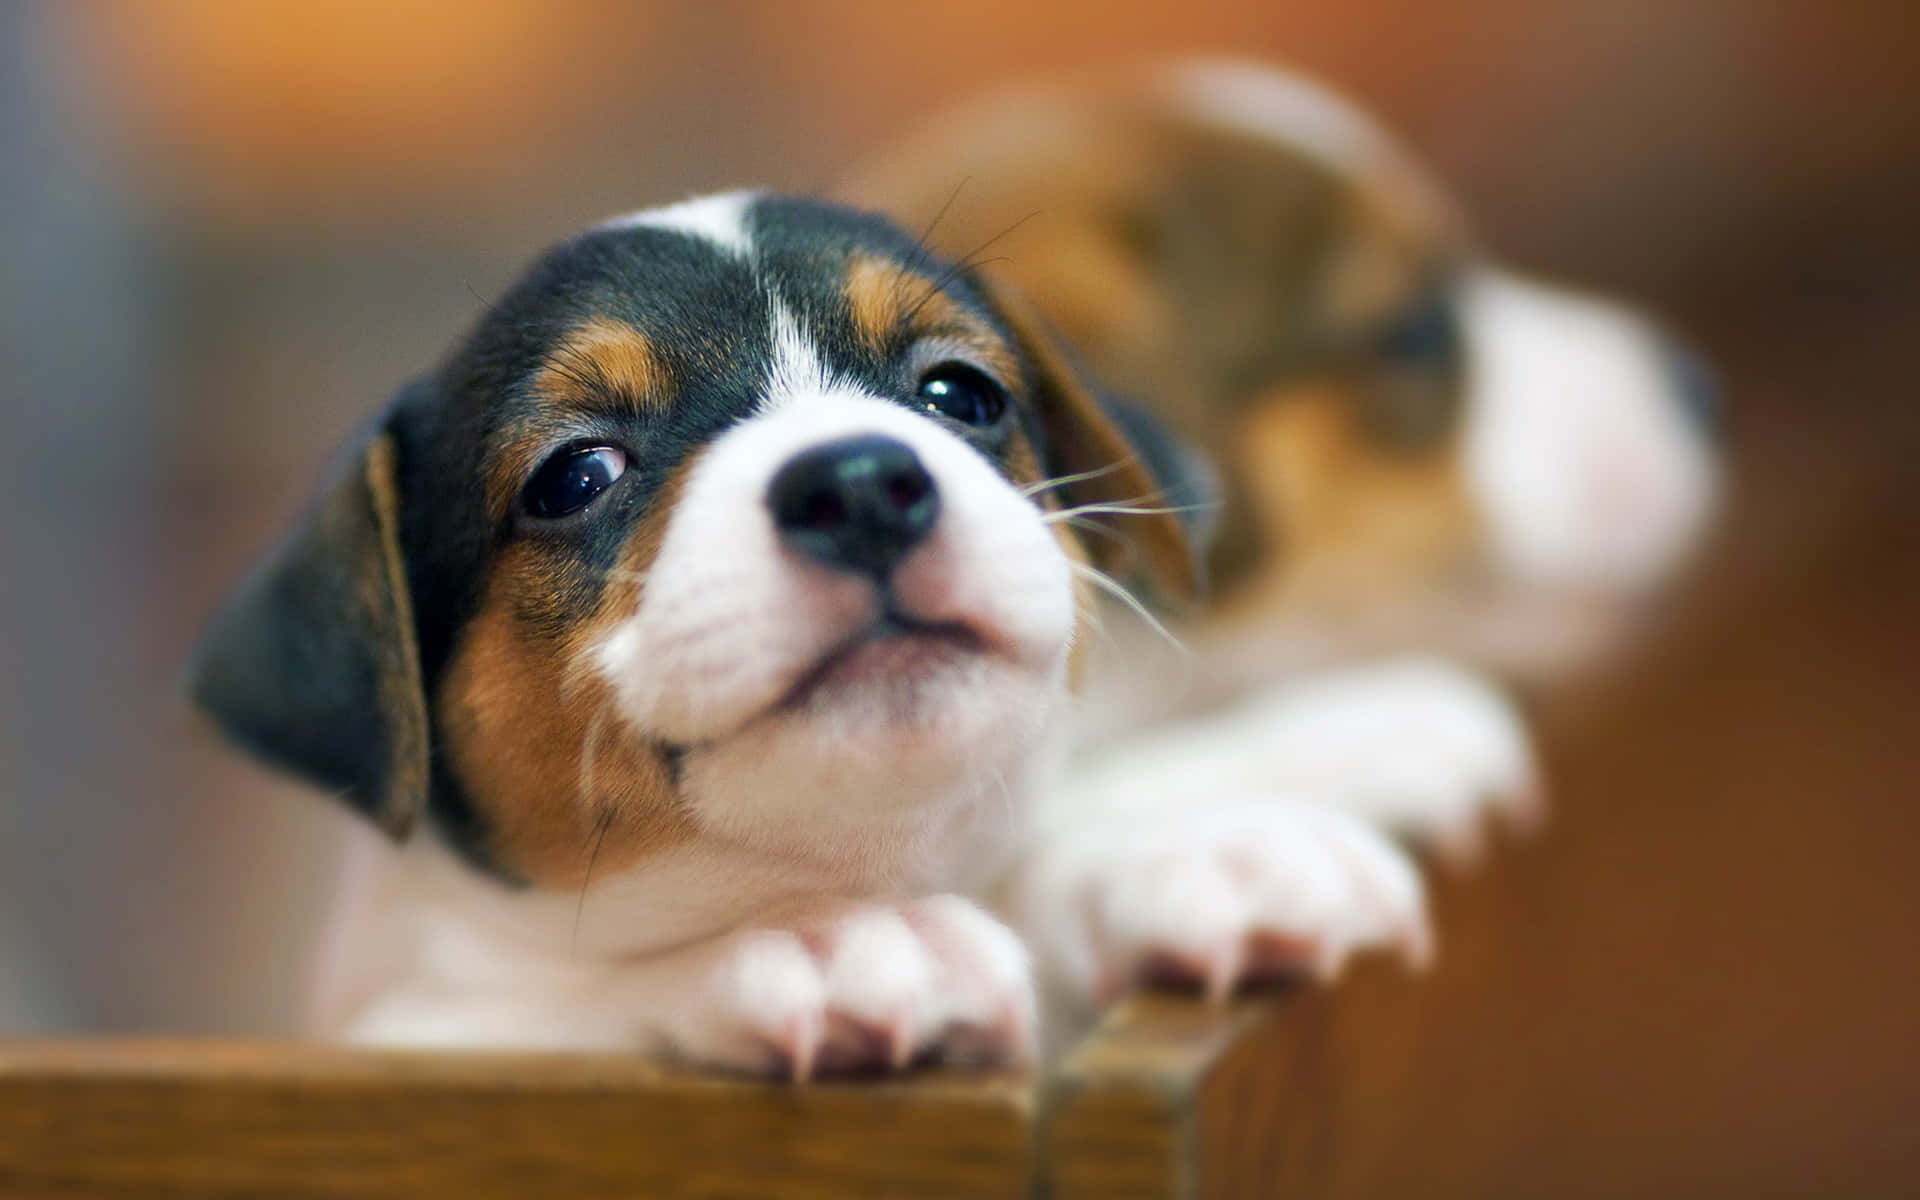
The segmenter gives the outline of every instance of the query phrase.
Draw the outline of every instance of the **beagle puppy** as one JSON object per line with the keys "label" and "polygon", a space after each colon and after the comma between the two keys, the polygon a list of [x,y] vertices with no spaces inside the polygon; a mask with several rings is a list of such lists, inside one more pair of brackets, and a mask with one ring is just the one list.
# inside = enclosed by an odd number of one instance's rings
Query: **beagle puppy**
{"label": "beagle puppy", "polygon": [[400,862],[360,910],[329,1031],[380,1042],[637,1047],[735,1069],[787,1073],[897,1066],[928,1055],[1019,1059],[1033,1046],[1033,1000],[1022,943],[975,900],[1046,765],[1075,669],[1090,580],[1116,572],[1179,596],[1194,588],[1194,565],[1176,521],[1101,511],[1156,488],[1117,426],[1045,338],[980,285],[880,218],[819,202],[736,192],[603,223],[546,253],[439,366],[403,388],[356,442],[292,533],[216,617],[193,672],[194,697],[241,746],[322,786],[394,837]]}
{"label": "beagle puppy", "polygon": [[1016,287],[1061,334],[1098,385],[1146,407],[1217,470],[1225,498],[1207,542],[1209,644],[1234,676],[1262,678],[1315,657],[1318,630],[1337,627],[1340,655],[1355,645],[1449,650],[1524,676],[1576,657],[1684,559],[1704,527],[1715,495],[1716,397],[1697,359],[1643,318],[1617,306],[1520,277],[1490,262],[1440,188],[1363,114],[1301,76],[1250,64],[1198,61],[1006,92],[933,121],[854,170],[841,193],[927,234],[935,251],[977,259],[983,277]]}
{"label": "beagle puppy", "polygon": [[[718,195],[611,220],[548,251],[436,368],[404,387],[353,443],[294,530],[216,616],[193,672],[196,701],[240,745],[330,791],[392,837],[392,853],[344,894],[317,1032],[408,1044],[617,1047],[790,1078],[943,1058],[1021,1060],[1035,1049],[1034,969],[1082,1002],[1147,972],[1226,990],[1250,975],[1334,970],[1354,951],[1429,952],[1420,880],[1390,831],[1473,828],[1486,801],[1529,792],[1525,737],[1494,690],[1448,665],[1407,661],[1284,686],[1295,643],[1369,646],[1406,595],[1459,585],[1475,601],[1554,562],[1596,555],[1631,588],[1664,570],[1679,548],[1612,548],[1578,499],[1529,546],[1575,548],[1518,562],[1499,513],[1520,485],[1479,483],[1470,436],[1485,412],[1506,411],[1495,446],[1551,436],[1532,387],[1569,352],[1589,355],[1568,385],[1584,434],[1555,443],[1564,470],[1599,436],[1633,438],[1657,406],[1701,464],[1649,337],[1623,314],[1536,291],[1478,264],[1412,196],[1359,202],[1373,177],[1287,148],[1251,95],[1062,94],[1047,120],[952,146],[974,178],[941,219],[900,226],[865,211],[953,197],[942,167],[867,172],[848,206],[755,193]],[[972,231],[993,198],[1055,185],[1015,161],[1044,127],[1055,130],[1058,232],[1033,243],[1055,272],[977,260]],[[1337,288],[1314,272],[1348,257],[1348,225],[1380,261]],[[1316,188],[1347,198],[1322,212],[1279,203]],[[1096,756],[1069,753],[1123,727],[1129,743]]]}
{"label": "beagle puppy", "polygon": [[1199,60],[1013,91],[963,108],[905,137],[852,172],[841,192],[927,233],[927,244],[1031,302],[1103,393],[1133,402],[1198,452],[1135,503],[1205,512],[1198,533],[1208,600],[1151,624],[1107,613],[1108,654],[1097,656],[1074,717],[1082,764],[1044,798],[1040,836],[1011,882],[1010,910],[1077,994],[1096,995],[1153,961],[1225,988],[1246,971],[1310,956],[1327,973],[1354,944],[1327,926],[1308,937],[1288,905],[1327,910],[1295,862],[1285,883],[1248,864],[1248,844],[1299,843],[1282,810],[1332,808],[1462,855],[1477,848],[1486,809],[1535,819],[1540,797],[1525,731],[1501,691],[1459,660],[1523,681],[1554,673],[1609,644],[1687,556],[1709,521],[1717,489],[1715,394],[1697,360],[1647,320],[1614,304],[1526,279],[1490,262],[1439,187],[1370,119],[1309,80],[1260,65]]}

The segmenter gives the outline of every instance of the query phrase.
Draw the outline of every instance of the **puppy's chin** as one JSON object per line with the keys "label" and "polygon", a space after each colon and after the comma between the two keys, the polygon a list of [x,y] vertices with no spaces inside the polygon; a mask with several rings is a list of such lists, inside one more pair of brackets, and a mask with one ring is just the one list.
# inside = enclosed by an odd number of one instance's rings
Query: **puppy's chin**
{"label": "puppy's chin", "polygon": [[1008,738],[1011,725],[1049,709],[1064,691],[1065,644],[1040,663],[1011,655],[963,625],[924,623],[884,616],[842,638],[806,668],[778,700],[738,727],[689,746],[689,753],[707,758],[746,745],[773,752],[792,762],[810,761],[832,773],[871,772],[902,779],[925,767],[935,773],[965,769]]}
{"label": "puppy's chin", "polygon": [[811,666],[766,719],[842,720],[851,715],[856,721],[906,733],[949,717],[955,693],[978,691],[973,685],[988,667],[983,641],[965,626],[909,624],[888,617],[854,633]]}
{"label": "puppy's chin", "polygon": [[1005,789],[1037,749],[1065,702],[1067,646],[1064,636],[1046,654],[1029,644],[1019,652],[965,624],[879,615],[832,641],[809,662],[788,664],[785,690],[745,721],[686,746],[681,757],[683,797],[704,829],[732,839],[844,855],[902,838],[918,839]]}
{"label": "puppy's chin", "polygon": [[750,840],[774,836],[800,847],[839,830],[859,830],[883,839],[891,828],[924,828],[954,806],[970,806],[990,797],[1032,756],[1064,703],[1065,666],[1040,674],[992,656],[912,639],[888,639],[857,649],[803,696],[723,738],[689,749],[684,760],[685,794],[707,829]]}

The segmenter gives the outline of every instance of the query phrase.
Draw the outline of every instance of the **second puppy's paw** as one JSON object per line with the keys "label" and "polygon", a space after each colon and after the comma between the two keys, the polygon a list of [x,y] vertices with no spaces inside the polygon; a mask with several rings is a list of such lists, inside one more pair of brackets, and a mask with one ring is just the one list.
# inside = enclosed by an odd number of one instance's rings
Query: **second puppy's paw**
{"label": "second puppy's paw", "polygon": [[1013,933],[966,899],[938,895],[899,906],[850,905],[819,911],[770,927],[740,931],[693,950],[682,992],[659,1032],[666,1053],[698,1064],[804,1079],[821,1072],[896,1070],[923,1059],[1005,1062],[1029,1059],[1034,1049],[1035,1005],[1026,952]]}
{"label": "second puppy's paw", "polygon": [[1374,949],[1396,950],[1417,967],[1429,961],[1432,948],[1421,881],[1408,856],[1363,821],[1336,808],[1264,794],[1237,800],[1204,799],[1100,825],[1082,825],[1037,847],[1015,883],[1013,901],[1036,949],[1084,999],[1105,1000],[1140,978],[1194,983],[1218,998],[1244,981],[1301,973],[1332,979],[1352,953]]}
{"label": "second puppy's paw", "polygon": [[1236,718],[1248,746],[1257,748],[1272,784],[1334,799],[1352,811],[1457,859],[1477,854],[1487,812],[1523,827],[1537,823],[1542,813],[1537,771],[1523,722],[1506,698],[1489,681],[1439,660],[1411,659],[1342,671],[1294,685],[1255,702]]}

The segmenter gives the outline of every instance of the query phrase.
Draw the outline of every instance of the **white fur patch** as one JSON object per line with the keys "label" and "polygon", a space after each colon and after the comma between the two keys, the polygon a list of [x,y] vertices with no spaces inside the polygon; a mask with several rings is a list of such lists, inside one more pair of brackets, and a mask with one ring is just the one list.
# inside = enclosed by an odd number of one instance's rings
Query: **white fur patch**
{"label": "white fur patch", "polygon": [[746,225],[747,210],[760,193],[743,190],[698,197],[668,206],[638,211],[603,222],[595,228],[602,231],[645,227],[674,231],[701,238],[732,254],[744,257],[752,252],[752,246]]}
{"label": "white fur patch", "polygon": [[1461,295],[1470,375],[1465,451],[1469,485],[1488,524],[1501,565],[1523,583],[1572,594],[1634,592],[1664,577],[1693,545],[1710,515],[1716,482],[1713,456],[1683,410],[1659,337],[1645,322],[1615,306],[1483,268],[1469,277]]}

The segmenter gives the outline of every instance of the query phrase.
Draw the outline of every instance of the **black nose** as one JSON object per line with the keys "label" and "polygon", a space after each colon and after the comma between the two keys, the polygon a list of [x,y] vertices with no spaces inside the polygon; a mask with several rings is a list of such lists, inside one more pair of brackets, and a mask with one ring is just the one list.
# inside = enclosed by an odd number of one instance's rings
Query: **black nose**
{"label": "black nose", "polygon": [[1725,417],[1722,396],[1716,372],[1701,355],[1682,345],[1672,345],[1668,351],[1669,370],[1680,403],[1690,424],[1711,444],[1718,444],[1723,438]]}
{"label": "black nose", "polygon": [[820,445],[798,455],[781,468],[770,483],[766,501],[783,539],[794,549],[828,566],[883,579],[930,532],[939,516],[940,500],[933,480],[911,448],[895,439],[879,436],[857,436]]}

